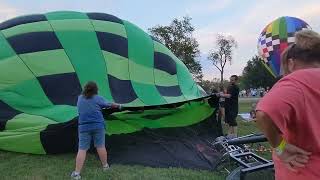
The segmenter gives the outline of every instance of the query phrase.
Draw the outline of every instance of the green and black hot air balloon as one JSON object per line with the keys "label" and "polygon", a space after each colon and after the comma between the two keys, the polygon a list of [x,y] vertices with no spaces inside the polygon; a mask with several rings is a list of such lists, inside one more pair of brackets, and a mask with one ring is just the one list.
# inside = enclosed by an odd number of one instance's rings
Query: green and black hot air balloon
{"label": "green and black hot air balloon", "polygon": [[[111,15],[102,13],[86,13],[65,11],[23,16],[0,23],[0,150],[39,154],[44,154],[66,152],[76,148],[77,132],[77,113],[76,104],[78,95],[81,94],[82,88],[87,81],[96,81],[99,87],[99,94],[110,101],[121,104],[125,107],[146,107],[159,107],[152,109],[135,112],[130,111],[118,112],[107,118],[107,136],[139,133],[143,129],[179,128],[197,124],[211,115],[213,111],[207,104],[200,101],[192,101],[205,97],[203,91],[194,81],[186,66],[169,50],[161,43],[130,22],[123,20]],[[164,107],[172,104],[176,106]]]}

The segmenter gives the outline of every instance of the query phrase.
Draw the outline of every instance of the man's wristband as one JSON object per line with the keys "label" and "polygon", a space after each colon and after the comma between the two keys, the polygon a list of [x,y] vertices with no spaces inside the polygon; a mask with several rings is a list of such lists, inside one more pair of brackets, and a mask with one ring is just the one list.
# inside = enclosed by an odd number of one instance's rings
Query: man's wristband
{"label": "man's wristband", "polygon": [[281,142],[278,146],[278,147],[275,148],[275,151],[277,155],[281,155],[285,149],[287,143],[283,138]]}

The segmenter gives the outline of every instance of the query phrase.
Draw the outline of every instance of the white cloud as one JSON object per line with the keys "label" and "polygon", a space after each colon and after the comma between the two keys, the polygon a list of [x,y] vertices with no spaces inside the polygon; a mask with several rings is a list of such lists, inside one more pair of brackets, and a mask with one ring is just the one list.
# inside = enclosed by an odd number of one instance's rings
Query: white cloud
{"label": "white cloud", "polygon": [[305,7],[306,8],[301,11],[300,12],[301,16],[304,18],[311,18],[317,16],[319,16],[320,9],[320,5],[318,4],[319,5],[315,4],[311,4],[313,5],[309,5]]}
{"label": "white cloud", "polygon": [[205,15],[209,14],[213,12],[218,12],[226,8],[231,4],[231,0],[210,0],[212,1],[207,1],[203,2],[199,1],[194,1],[194,3],[190,4],[187,5],[187,10],[186,10],[188,14],[197,15]]}
{"label": "white cloud", "polygon": [[15,17],[19,15],[19,11],[15,8],[8,5],[4,3],[0,3],[0,22],[2,22],[11,18]]}

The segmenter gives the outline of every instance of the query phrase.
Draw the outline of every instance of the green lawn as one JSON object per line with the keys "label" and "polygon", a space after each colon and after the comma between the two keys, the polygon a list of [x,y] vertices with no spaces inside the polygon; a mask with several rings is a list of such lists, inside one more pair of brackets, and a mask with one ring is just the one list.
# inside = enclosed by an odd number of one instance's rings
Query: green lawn
{"label": "green lawn", "polygon": [[[0,180],[7,179],[31,179],[35,180],[52,179],[57,180],[66,179],[70,179],[69,176],[74,167],[74,158],[75,154],[53,155],[35,155],[15,153],[0,151]],[[171,179],[180,180],[178,179],[214,180],[225,179],[227,172],[225,171],[218,172],[214,171],[204,171],[190,170],[179,168],[154,168],[139,166],[126,166],[113,164],[110,170],[106,172],[101,171],[99,162],[94,155],[90,154],[87,159],[84,169],[82,173],[83,179],[103,179],[126,180],[158,179],[160,180]],[[239,120],[239,134],[242,135],[258,131],[253,122],[246,123]],[[253,101],[247,101],[245,102],[240,102],[240,112],[249,112],[252,102]],[[263,155],[270,158],[270,153],[268,153]]]}

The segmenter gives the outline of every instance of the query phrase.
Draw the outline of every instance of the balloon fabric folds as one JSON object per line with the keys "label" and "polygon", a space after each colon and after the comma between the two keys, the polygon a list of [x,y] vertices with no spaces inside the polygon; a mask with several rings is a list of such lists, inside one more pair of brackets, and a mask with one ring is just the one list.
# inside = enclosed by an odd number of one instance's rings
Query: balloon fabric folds
{"label": "balloon fabric folds", "polygon": [[106,118],[107,136],[133,135],[145,129],[177,128],[193,125],[203,121],[212,114],[213,110],[208,104],[201,101],[207,95],[193,79],[189,71],[182,61],[175,56],[166,46],[133,24],[112,15],[103,13],[87,13],[68,11],[60,11],[43,14],[38,14],[22,16],[0,23],[0,150],[39,154],[63,153],[77,150],[77,122],[78,114],[76,105],[78,96],[82,91],[82,87],[89,81],[93,80],[98,84],[99,94],[111,102],[118,103],[131,110],[114,113]]}

